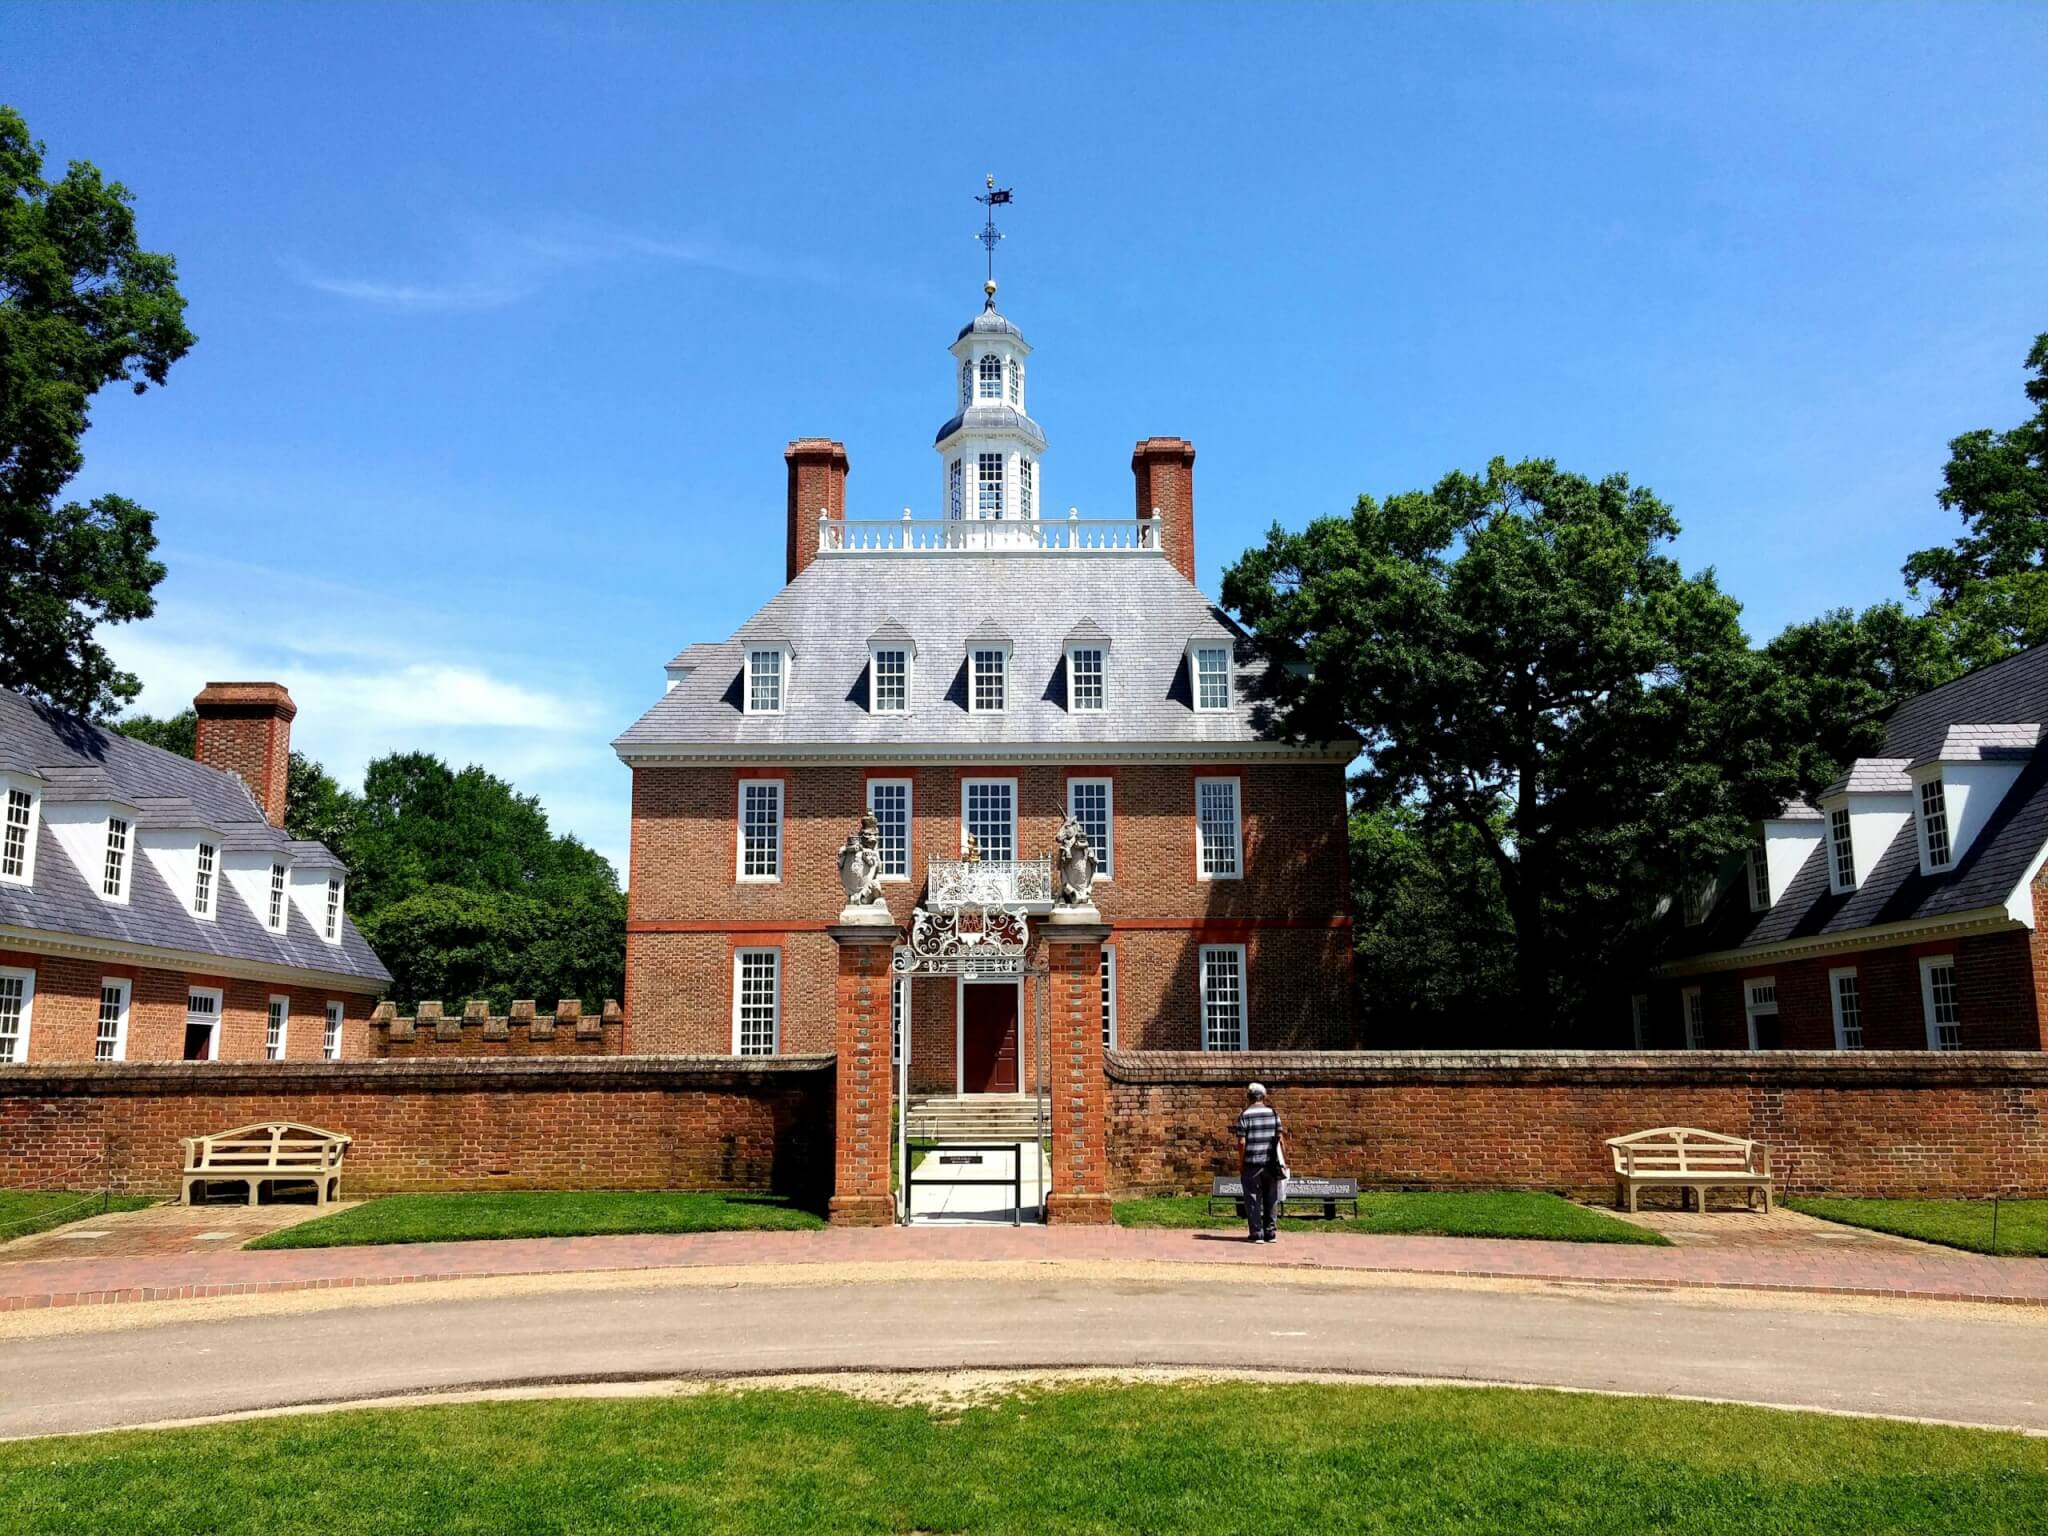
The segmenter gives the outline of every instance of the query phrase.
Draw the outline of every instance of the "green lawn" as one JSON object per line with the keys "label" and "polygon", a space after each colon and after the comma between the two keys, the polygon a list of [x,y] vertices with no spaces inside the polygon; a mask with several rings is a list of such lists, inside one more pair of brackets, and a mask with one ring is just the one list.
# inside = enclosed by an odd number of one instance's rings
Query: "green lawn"
{"label": "green lawn", "polygon": [[732,1391],[685,1399],[528,1402],[352,1412],[0,1445],[0,1507],[14,1536],[321,1533],[326,1536],[461,1536],[465,1533],[950,1533],[1009,1536],[1078,1532],[1267,1536],[1360,1533],[1770,1536],[1991,1536],[2048,1529],[2048,1442],[2003,1434],[1708,1405],[1495,1389],[1101,1384],[1022,1393],[960,1410],[877,1404],[823,1391]]}
{"label": "green lawn", "polygon": [[816,1229],[825,1225],[821,1216],[784,1196],[746,1193],[607,1192],[592,1193],[482,1193],[398,1195],[371,1200],[356,1207],[269,1234],[247,1245],[251,1248],[301,1248],[439,1241],[632,1233],[671,1233],[763,1229]]}
{"label": "green lawn", "polygon": [[[1657,1233],[1545,1192],[1504,1191],[1465,1193],[1366,1192],[1360,1196],[1358,1219],[1283,1219],[1282,1230],[1293,1232],[1399,1233],[1667,1245],[1667,1240]],[[1244,1222],[1219,1205],[1224,1214],[1209,1215],[1204,1197],[1170,1197],[1117,1201],[1112,1208],[1120,1226],[1243,1230]]]}
{"label": "green lawn", "polygon": [[[1992,1207],[1990,1201],[1795,1198],[1786,1202],[1792,1209],[1827,1220],[1982,1253],[1994,1252]],[[2048,1199],[2000,1201],[1997,1214],[1996,1252],[2002,1255],[2048,1256]]]}
{"label": "green lawn", "polygon": [[88,1193],[57,1191],[0,1191],[0,1243],[109,1211],[122,1211],[138,1209],[154,1203],[153,1197],[124,1195],[105,1197]]}

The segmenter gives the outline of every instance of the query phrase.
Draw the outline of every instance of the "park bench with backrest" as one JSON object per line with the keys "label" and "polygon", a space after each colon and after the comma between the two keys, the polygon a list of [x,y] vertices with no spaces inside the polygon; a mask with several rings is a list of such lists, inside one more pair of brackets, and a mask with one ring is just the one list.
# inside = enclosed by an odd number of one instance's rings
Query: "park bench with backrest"
{"label": "park bench with backrest", "polygon": [[[1345,1178],[1294,1177],[1286,1180],[1281,1214],[1299,1217],[1317,1215],[1335,1220],[1339,1204],[1349,1204],[1348,1216],[1358,1216],[1358,1184],[1356,1179]],[[1245,1216],[1242,1178],[1234,1177],[1214,1177],[1207,1210],[1215,1215],[1218,1202],[1231,1201],[1238,1217]]]}
{"label": "park bench with backrest", "polygon": [[292,1122],[266,1122],[183,1140],[183,1204],[192,1205],[195,1186],[202,1191],[210,1182],[244,1182],[248,1187],[250,1205],[257,1205],[262,1184],[312,1183],[318,1206],[338,1199],[343,1157],[351,1142],[350,1136]]}
{"label": "park bench with backrest", "polygon": [[1607,1139],[1616,1178],[1617,1205],[1636,1213],[1639,1195],[1643,1188],[1674,1187],[1682,1192],[1691,1191],[1695,1208],[1705,1212],[1707,1190],[1716,1187],[1743,1188],[1753,1210],[1757,1192],[1762,1192],[1764,1215],[1771,1213],[1773,1184],[1769,1149],[1758,1142],[1689,1127],[1662,1127]]}

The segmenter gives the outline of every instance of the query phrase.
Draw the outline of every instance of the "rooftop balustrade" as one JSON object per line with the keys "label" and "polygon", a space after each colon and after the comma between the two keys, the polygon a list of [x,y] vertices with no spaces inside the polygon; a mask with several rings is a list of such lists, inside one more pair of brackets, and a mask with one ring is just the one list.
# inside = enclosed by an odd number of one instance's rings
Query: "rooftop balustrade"
{"label": "rooftop balustrade", "polygon": [[900,519],[834,519],[820,513],[818,553],[824,555],[1078,552],[1102,554],[1148,555],[1162,553],[1161,518],[1156,509],[1150,518],[1116,519],[1081,518],[1075,509],[1064,519],[914,519],[907,508]]}

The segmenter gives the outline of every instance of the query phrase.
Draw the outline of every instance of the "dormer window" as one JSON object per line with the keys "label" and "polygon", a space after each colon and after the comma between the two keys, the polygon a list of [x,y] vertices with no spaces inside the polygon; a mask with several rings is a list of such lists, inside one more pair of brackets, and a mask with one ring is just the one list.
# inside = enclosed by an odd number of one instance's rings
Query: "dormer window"
{"label": "dormer window", "polygon": [[267,919],[267,927],[274,932],[284,932],[286,923],[287,866],[280,862],[271,864]]}
{"label": "dormer window", "polygon": [[10,785],[5,787],[4,816],[0,816],[0,881],[28,884],[33,880],[33,849],[36,820],[36,797],[27,790]]}
{"label": "dormer window", "polygon": [[785,698],[788,651],[779,647],[751,648],[747,653],[745,700],[747,714],[769,714],[782,712]]}
{"label": "dormer window", "polygon": [[338,942],[340,938],[343,895],[343,881],[338,877],[330,877],[326,884],[326,897],[323,936],[328,943]]}
{"label": "dormer window", "polygon": [[1002,361],[994,354],[986,354],[979,361],[979,382],[978,399],[1000,402],[1002,389]]}
{"label": "dormer window", "polygon": [[108,820],[103,869],[102,894],[106,899],[119,902],[127,899],[128,888],[130,824],[126,819],[111,815]]}
{"label": "dormer window", "polygon": [[1067,653],[1069,708],[1072,713],[1101,713],[1106,707],[1106,651],[1099,645],[1072,646]]}
{"label": "dormer window", "polygon": [[910,659],[907,651],[898,647],[879,648],[872,653],[873,708],[876,713],[904,713],[908,712]]}
{"label": "dormer window", "polygon": [[1004,497],[1004,462],[1002,453],[984,452],[977,455],[977,510],[980,517],[986,519],[1001,519],[1005,516]]}
{"label": "dormer window", "polygon": [[1924,870],[1930,873],[1946,869],[1951,864],[1951,850],[1943,780],[1937,777],[1919,784],[1920,816]]}
{"label": "dormer window", "polygon": [[1228,710],[1232,702],[1232,648],[1227,644],[1196,642],[1189,649],[1193,702],[1197,711],[1208,712]]}
{"label": "dormer window", "polygon": [[1856,889],[1856,876],[1851,815],[1847,807],[1838,807],[1831,810],[1829,819],[1831,888],[1835,894],[1845,894]]}
{"label": "dormer window", "polygon": [[1747,856],[1747,867],[1750,891],[1750,907],[1753,912],[1762,912],[1771,908],[1771,898],[1767,851],[1765,845],[1760,841],[1749,849]]}
{"label": "dormer window", "polygon": [[214,891],[218,858],[217,844],[201,840],[197,845],[192,906],[193,915],[202,918],[212,918],[214,905]]}
{"label": "dormer window", "polygon": [[1006,708],[1008,651],[998,646],[978,646],[970,652],[970,708],[972,713],[988,713],[1003,712]]}

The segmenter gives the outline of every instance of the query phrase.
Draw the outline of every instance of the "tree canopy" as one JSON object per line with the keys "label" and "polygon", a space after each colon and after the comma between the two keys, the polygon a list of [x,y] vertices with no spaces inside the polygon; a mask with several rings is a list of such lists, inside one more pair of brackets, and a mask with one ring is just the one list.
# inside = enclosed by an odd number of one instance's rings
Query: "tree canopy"
{"label": "tree canopy", "polygon": [[165,382],[169,368],[193,346],[172,257],[140,248],[131,193],[86,162],[73,160],[59,182],[44,179],[42,146],[16,110],[0,105],[0,685],[38,696],[76,713],[105,718],[138,694],[139,681],[117,667],[95,637],[97,626],[148,617],[165,568],[155,558],[154,513],[123,496],[103,495],[85,504],[57,500],[81,467],[91,399],[105,386],[126,382],[138,393]]}

